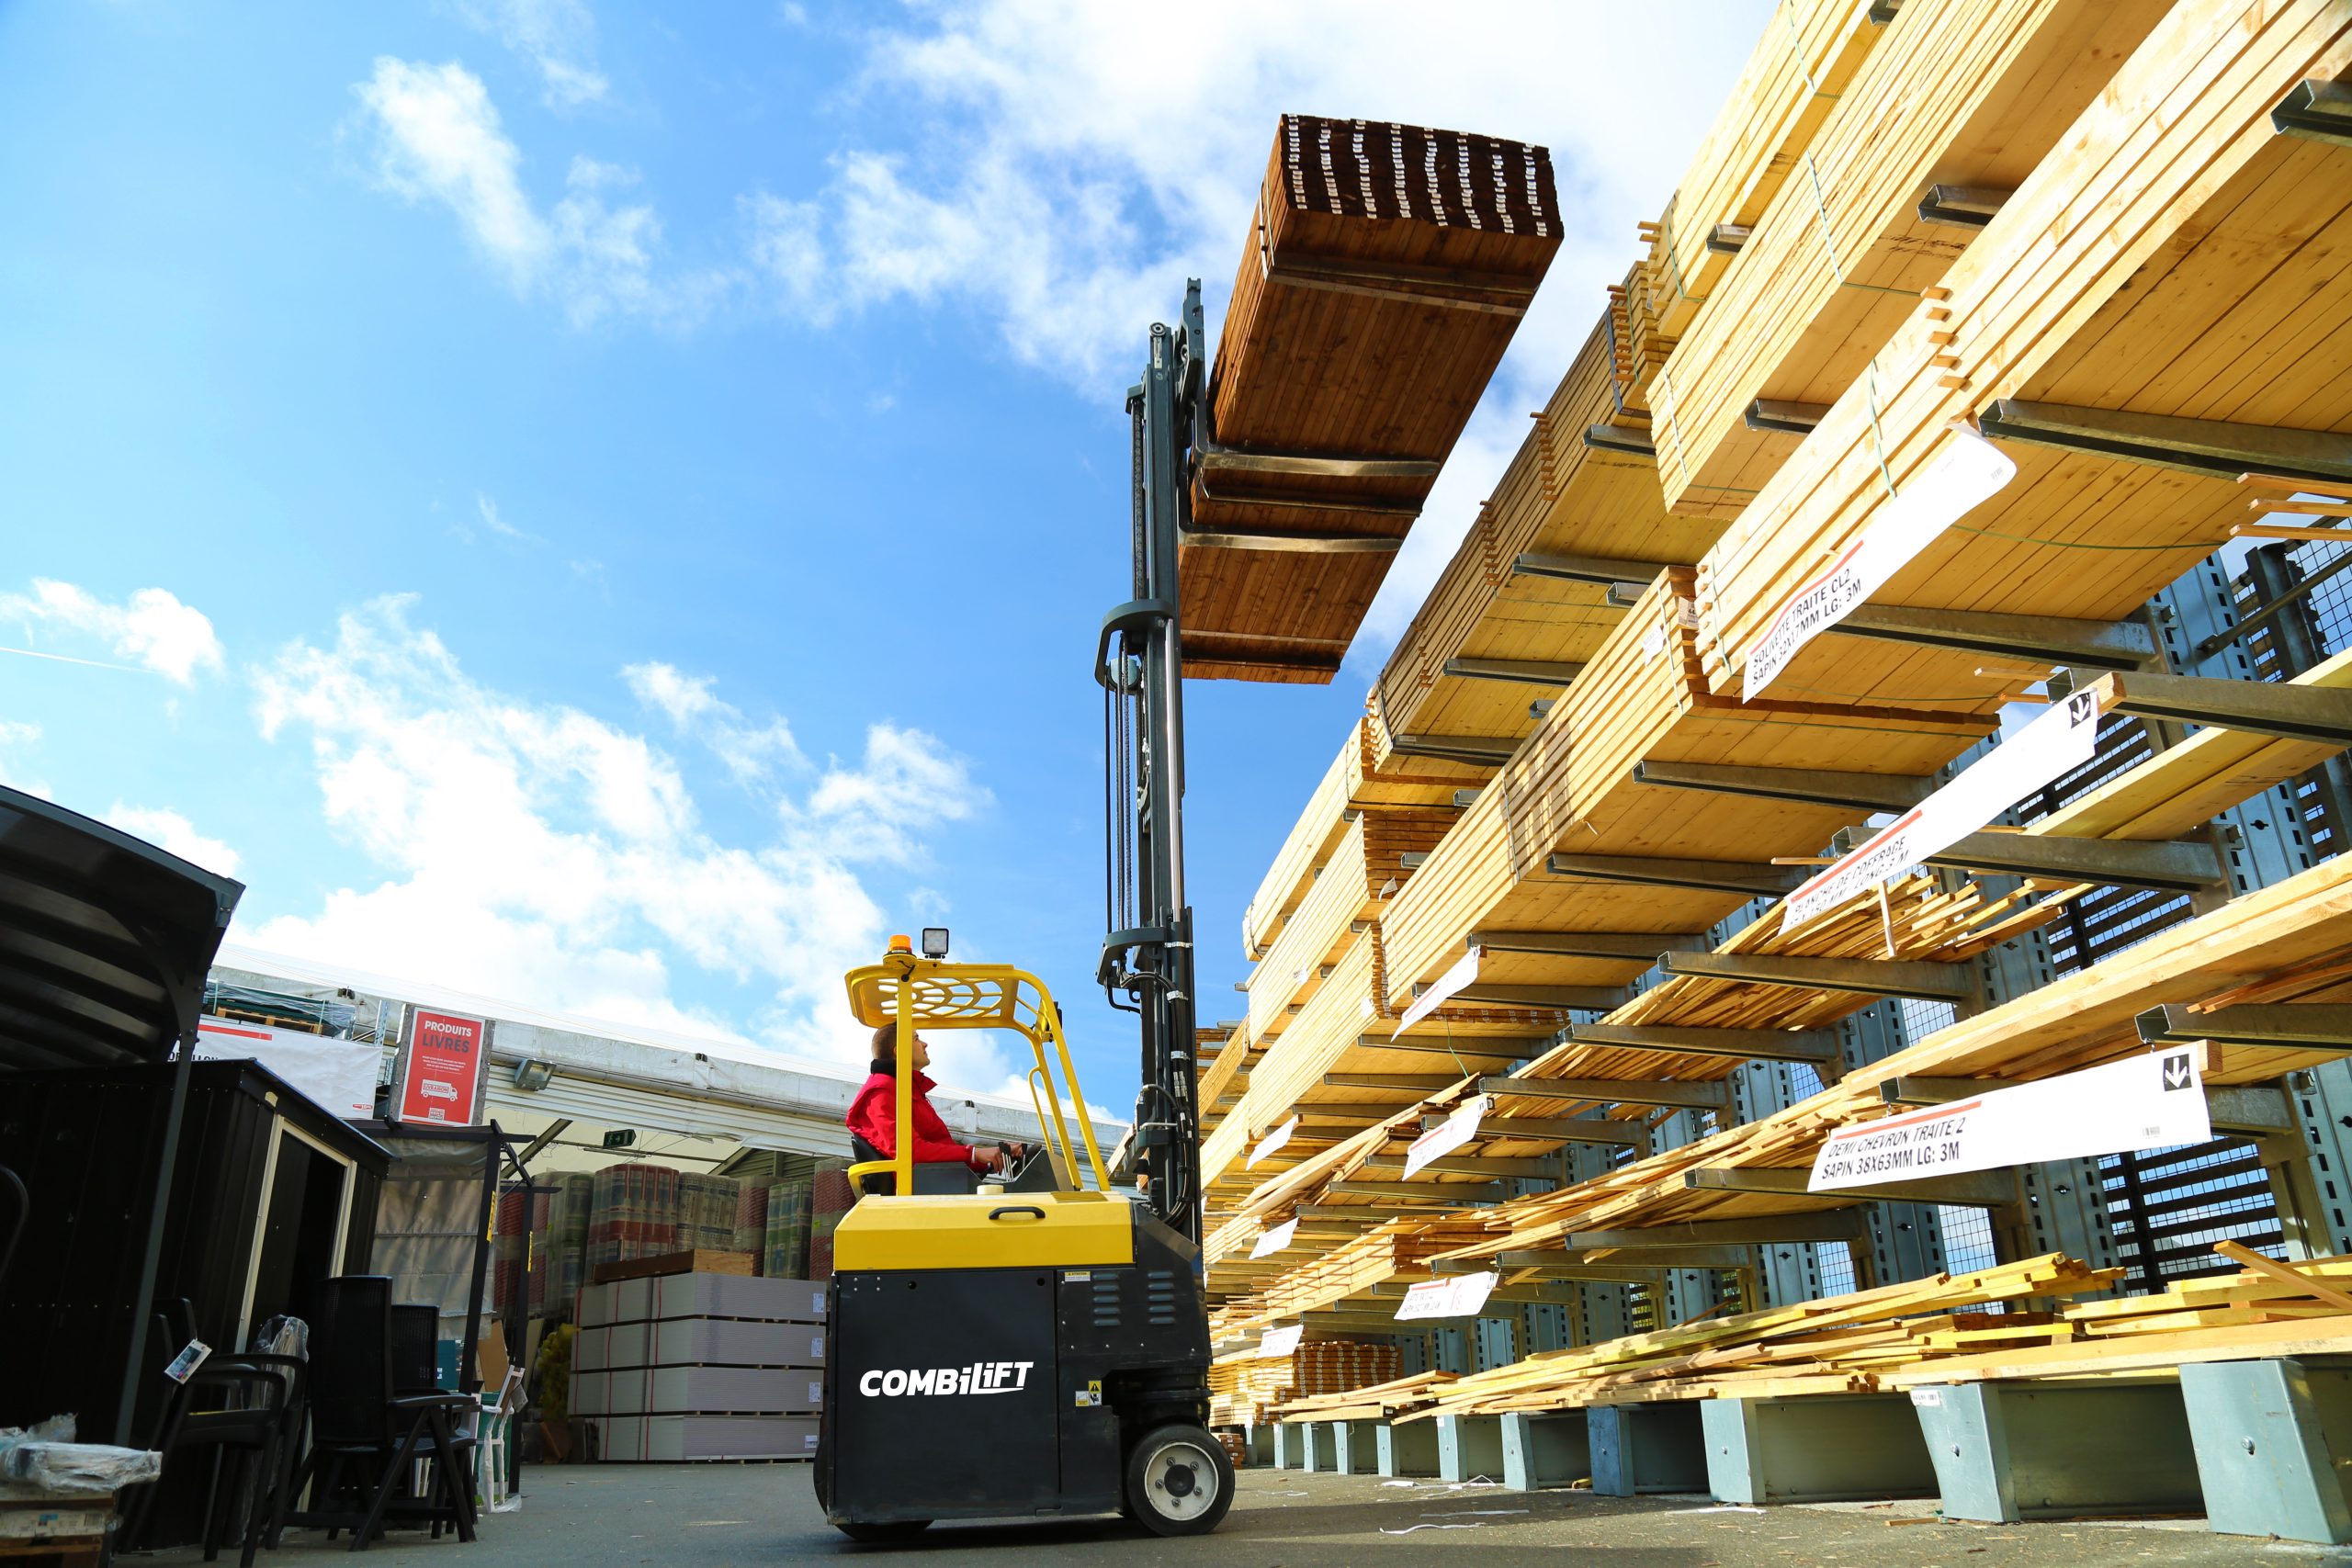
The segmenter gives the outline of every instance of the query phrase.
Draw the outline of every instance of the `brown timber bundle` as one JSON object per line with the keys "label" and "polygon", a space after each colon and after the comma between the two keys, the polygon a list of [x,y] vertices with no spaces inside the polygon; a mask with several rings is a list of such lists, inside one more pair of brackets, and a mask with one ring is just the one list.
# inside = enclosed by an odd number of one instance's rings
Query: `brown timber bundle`
{"label": "brown timber bundle", "polygon": [[1326,1398],[1394,1382],[1399,1370],[1400,1349],[1395,1345],[1322,1339],[1303,1341],[1285,1356],[1267,1358],[1247,1350],[1217,1359],[1210,1367],[1208,1381],[1212,1403],[1211,1426],[1252,1426],[1265,1422],[1273,1407],[1302,1396]]}
{"label": "brown timber bundle", "polygon": [[[1384,541],[1402,538],[1485,389],[1563,237],[1548,152],[1522,142],[1397,124],[1283,116],[1219,340],[1209,391],[1215,443],[1204,445],[1193,480],[1191,531],[1181,557],[1186,672],[1198,677],[1319,682],[1330,681],[1394,556]],[[1295,464],[1299,457],[1363,460],[1370,468]],[[1299,541],[1341,544],[1339,549],[1295,548]]]}
{"label": "brown timber bundle", "polygon": [[1825,1392],[1872,1389],[1880,1369],[1912,1363],[1940,1351],[1983,1348],[2004,1338],[2046,1344],[2053,1332],[2047,1314],[1994,1314],[1958,1310],[2030,1299],[2080,1295],[2109,1289],[2124,1275],[2122,1269],[2099,1269],[2056,1253],[1963,1275],[1940,1273],[1917,1280],[1619,1337],[1599,1344],[1544,1353],[1453,1382],[1423,1413],[1430,1415],[1478,1414],[1702,1396],[1715,1393]]}

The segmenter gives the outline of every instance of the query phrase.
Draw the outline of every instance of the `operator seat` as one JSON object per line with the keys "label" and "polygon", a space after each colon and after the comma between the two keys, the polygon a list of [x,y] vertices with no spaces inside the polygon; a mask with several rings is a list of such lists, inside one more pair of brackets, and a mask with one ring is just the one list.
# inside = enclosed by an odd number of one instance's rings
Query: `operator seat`
{"label": "operator seat", "polygon": [[[959,1162],[917,1162],[913,1167],[913,1185],[916,1194],[970,1195],[978,1190],[978,1176],[969,1166]],[[864,1193],[875,1195],[895,1195],[897,1190],[894,1172],[870,1173],[860,1179]],[[852,1134],[854,1162],[882,1161],[888,1157],[861,1135]]]}

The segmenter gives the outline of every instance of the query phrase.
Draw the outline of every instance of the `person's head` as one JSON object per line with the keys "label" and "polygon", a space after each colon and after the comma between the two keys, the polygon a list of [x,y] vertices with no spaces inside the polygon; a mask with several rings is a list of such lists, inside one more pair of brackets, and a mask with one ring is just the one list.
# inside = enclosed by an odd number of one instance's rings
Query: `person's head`
{"label": "person's head", "polygon": [[[873,1061],[896,1063],[898,1056],[898,1033],[897,1025],[894,1020],[876,1028],[873,1034],[872,1054]],[[926,1069],[930,1062],[928,1043],[918,1033],[913,1036],[911,1057],[913,1067],[919,1071]]]}

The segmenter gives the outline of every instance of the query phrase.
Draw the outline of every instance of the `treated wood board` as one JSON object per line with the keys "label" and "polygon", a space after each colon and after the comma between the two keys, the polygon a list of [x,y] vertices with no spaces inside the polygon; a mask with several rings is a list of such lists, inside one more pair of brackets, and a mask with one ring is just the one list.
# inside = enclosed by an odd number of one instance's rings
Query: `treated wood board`
{"label": "treated wood board", "polygon": [[[1391,123],[1283,116],[1211,368],[1207,401],[1215,429],[1191,476],[1192,525],[1201,534],[1260,534],[1371,539],[1403,537],[1484,389],[1563,236],[1548,153],[1526,143]],[[1198,546],[1186,536],[1179,559],[1186,673],[1204,678],[1329,682],[1394,557],[1391,553]],[[1244,461],[1251,455],[1419,461],[1433,467],[1411,476],[1269,470]]]}

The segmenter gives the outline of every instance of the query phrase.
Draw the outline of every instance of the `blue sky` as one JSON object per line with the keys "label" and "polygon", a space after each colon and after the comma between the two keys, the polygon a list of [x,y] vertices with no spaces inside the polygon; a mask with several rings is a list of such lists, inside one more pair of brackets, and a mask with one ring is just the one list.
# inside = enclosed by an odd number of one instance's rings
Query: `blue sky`
{"label": "blue sky", "polygon": [[[1280,111],[1404,118],[1548,142],[1573,219],[1569,243],[1340,679],[1331,688],[1194,686],[1189,823],[1206,1018],[1238,1014],[1238,913],[1393,642],[1655,216],[1767,17],[1759,0],[1645,7],[1466,6],[1440,38],[1424,6],[781,5],[647,9],[582,0],[212,7],[122,0],[0,8],[0,780],[117,821],[248,883],[233,941],[556,1008],[855,1061],[837,976],[893,931],[947,922],[962,955],[1023,962],[1053,982],[1069,1010],[1091,1100],[1132,1102],[1134,1036],[1090,987],[1101,923],[1100,701],[1087,671],[1098,616],[1125,592],[1126,443],[1120,395],[1190,272],[1205,276],[1216,321]],[[942,1056],[950,1081],[995,1089],[1007,1064],[980,1047]],[[1656,39],[1672,34],[1677,92],[1657,93]]]}

